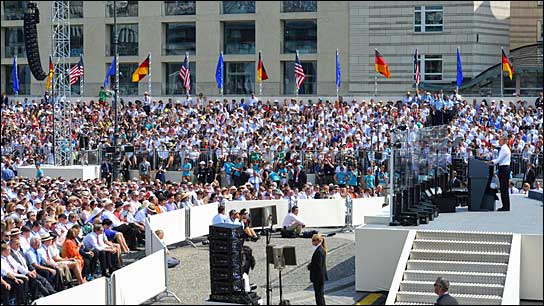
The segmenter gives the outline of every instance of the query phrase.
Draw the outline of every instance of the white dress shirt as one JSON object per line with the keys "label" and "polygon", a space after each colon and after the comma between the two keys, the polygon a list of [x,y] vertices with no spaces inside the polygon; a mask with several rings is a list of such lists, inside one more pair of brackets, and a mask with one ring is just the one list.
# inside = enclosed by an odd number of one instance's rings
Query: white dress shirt
{"label": "white dress shirt", "polygon": [[106,239],[104,234],[97,235],[95,232],[91,232],[82,241],[84,245],[86,250],[95,250],[103,251],[106,247],[105,241]]}
{"label": "white dress shirt", "polygon": [[507,165],[508,166],[510,165],[511,157],[511,152],[507,144],[504,144],[500,149],[498,157],[495,159],[493,159],[493,163],[496,165],[503,166]]}
{"label": "white dress shirt", "polygon": [[5,256],[1,256],[1,275],[2,277],[6,276],[8,272],[10,272],[16,276],[22,276],[27,275],[29,271],[26,269],[20,264],[10,255],[6,257]]}
{"label": "white dress shirt", "polygon": [[285,227],[289,227],[291,225],[296,222],[297,223],[305,226],[305,224],[298,216],[291,212],[287,215],[286,216],[284,220],[282,225]]}
{"label": "white dress shirt", "polygon": [[214,225],[224,223],[230,223],[229,220],[230,220],[229,217],[223,214],[217,214],[212,220],[212,225]]}

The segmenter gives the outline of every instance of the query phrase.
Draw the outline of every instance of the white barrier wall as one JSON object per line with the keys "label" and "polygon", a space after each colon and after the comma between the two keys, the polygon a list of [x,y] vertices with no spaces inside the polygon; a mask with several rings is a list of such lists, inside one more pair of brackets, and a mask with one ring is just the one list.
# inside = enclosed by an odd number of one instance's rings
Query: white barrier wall
{"label": "white barrier wall", "polygon": [[166,271],[165,254],[164,250],[160,250],[119,270],[115,271],[112,275],[113,293],[113,301],[115,305],[138,305],[158,295],[166,290]]}
{"label": "white barrier wall", "polygon": [[320,200],[298,200],[299,213],[298,216],[305,222],[307,227],[340,227],[345,225],[346,200],[318,199]]}
{"label": "white barrier wall", "polygon": [[178,209],[170,212],[153,215],[149,216],[149,222],[151,225],[153,232],[157,230],[164,230],[164,244],[169,245],[183,241],[186,239],[185,225],[186,219],[185,213],[185,209]]}
{"label": "white barrier wall", "polygon": [[45,297],[43,297],[33,302],[34,305],[107,305],[107,279],[102,277],[97,279]]}
{"label": "white barrier wall", "polygon": [[353,199],[353,204],[352,215],[353,225],[360,225],[365,224],[364,222],[365,216],[371,216],[375,215],[382,210],[382,206],[386,197],[373,197],[371,198],[363,198]]}
{"label": "white barrier wall", "polygon": [[[145,237],[146,241],[145,246],[145,252],[146,256],[148,256],[156,252],[157,251],[165,249],[167,247],[158,237],[155,233],[155,229],[153,225],[149,223],[149,222],[146,218],[145,223]],[[181,241],[185,240],[185,237],[182,238],[184,239],[179,241]]]}
{"label": "white barrier wall", "polygon": [[530,300],[543,301],[543,295],[543,235],[528,235],[522,235],[521,240],[521,268],[520,299],[525,300]]}
{"label": "white barrier wall", "polygon": [[189,210],[190,218],[190,229],[189,238],[201,237],[209,234],[209,226],[212,225],[212,220],[214,216],[218,213],[218,205],[214,204],[206,204],[208,205],[194,206]]}
{"label": "white barrier wall", "polygon": [[356,256],[355,261],[355,285],[357,291],[389,291],[406,239],[409,233],[408,229],[404,230],[378,229],[359,228],[355,230],[355,252]]}
{"label": "white barrier wall", "polygon": [[[100,176],[100,165],[78,166],[62,166],[42,165],[41,168],[44,172],[44,176],[48,176],[54,178],[61,177],[67,180],[78,178],[83,180],[99,178]],[[35,166],[26,166],[18,168],[18,175],[23,177],[30,178],[35,178],[36,174],[36,170]]]}

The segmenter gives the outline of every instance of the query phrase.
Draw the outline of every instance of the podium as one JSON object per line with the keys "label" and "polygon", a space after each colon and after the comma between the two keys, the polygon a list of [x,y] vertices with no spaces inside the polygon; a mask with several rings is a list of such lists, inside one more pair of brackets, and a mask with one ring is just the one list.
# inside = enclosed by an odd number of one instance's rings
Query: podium
{"label": "podium", "polygon": [[495,211],[495,201],[498,199],[496,195],[497,191],[489,186],[494,175],[494,167],[490,165],[487,160],[473,158],[469,160],[468,180],[469,198],[469,211]]}

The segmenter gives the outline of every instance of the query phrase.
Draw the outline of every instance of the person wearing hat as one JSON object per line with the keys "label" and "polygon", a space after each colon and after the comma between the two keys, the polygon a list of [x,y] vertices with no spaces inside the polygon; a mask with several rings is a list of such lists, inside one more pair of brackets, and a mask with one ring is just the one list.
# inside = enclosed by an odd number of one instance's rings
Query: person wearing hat
{"label": "person wearing hat", "polygon": [[[24,217],[26,220],[25,210],[26,212],[26,207],[21,204],[17,204],[15,208],[15,211],[6,218],[15,219],[23,220]],[[18,202],[21,203],[23,202]]]}
{"label": "person wearing hat", "polygon": [[10,254],[12,258],[26,270],[29,271],[26,275],[29,281],[29,291],[30,291],[32,300],[39,298],[39,295],[43,296],[47,296],[56,293],[49,281],[40,275],[31,267],[29,267],[25,258],[25,253],[21,246],[20,238],[12,238],[9,243],[11,249]]}
{"label": "person wearing hat", "polygon": [[199,167],[196,174],[197,180],[198,183],[204,185],[206,182],[207,170],[205,161],[200,161],[199,166]]}
{"label": "person wearing hat", "polygon": [[41,236],[42,243],[41,248],[43,249],[42,252],[45,256],[47,265],[55,268],[58,272],[59,270],[63,283],[70,283],[72,280],[72,271],[73,271],[79,284],[83,283],[83,279],[81,275],[81,268],[77,262],[71,261],[66,260],[60,257],[59,254],[58,248],[55,243],[56,238],[57,238],[56,234],[47,232]]}
{"label": "person wearing hat", "polygon": [[259,240],[260,236],[255,232],[253,228],[249,227],[251,222],[246,208],[245,210],[245,208],[241,210],[239,214],[240,222],[243,227],[244,233],[249,237],[251,241],[255,242]]}
{"label": "person wearing hat", "polygon": [[30,240],[30,248],[25,254],[28,265],[33,267],[36,271],[39,274],[49,281],[49,282],[53,287],[56,291],[61,291],[65,289],[63,283],[62,284],[61,272],[49,263],[43,248],[41,247],[42,243],[41,238],[51,240],[52,238],[48,233],[44,233],[38,237],[32,237]]}
{"label": "person wearing hat", "polygon": [[102,221],[109,218],[112,222],[112,229],[123,233],[124,237],[126,238],[127,244],[131,250],[137,250],[137,239],[138,229],[132,226],[127,222],[122,221],[113,213],[114,205],[112,201],[108,199],[105,205],[104,210],[102,214]]}

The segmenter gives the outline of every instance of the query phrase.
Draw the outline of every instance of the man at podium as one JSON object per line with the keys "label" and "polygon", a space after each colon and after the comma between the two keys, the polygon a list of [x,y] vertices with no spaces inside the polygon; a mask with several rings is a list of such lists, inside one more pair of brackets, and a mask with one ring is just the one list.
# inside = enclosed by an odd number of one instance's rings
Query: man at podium
{"label": "man at podium", "polygon": [[508,140],[506,136],[500,137],[499,143],[501,147],[497,158],[489,162],[492,165],[498,165],[498,173],[499,181],[502,206],[498,211],[510,211],[510,202],[509,198],[508,187],[510,171],[511,153],[510,149],[508,145]]}

